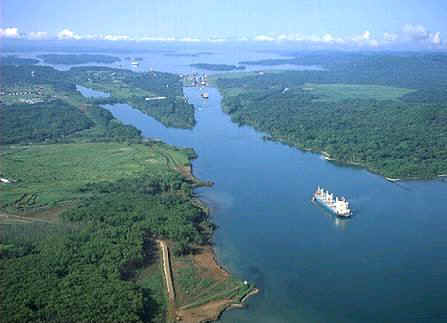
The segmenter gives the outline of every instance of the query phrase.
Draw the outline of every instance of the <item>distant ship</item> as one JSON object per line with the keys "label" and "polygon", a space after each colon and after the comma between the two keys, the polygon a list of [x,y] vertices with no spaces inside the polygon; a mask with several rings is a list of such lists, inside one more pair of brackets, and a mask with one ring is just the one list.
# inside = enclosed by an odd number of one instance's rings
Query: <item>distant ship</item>
{"label": "distant ship", "polygon": [[202,93],[201,96],[202,98],[206,99],[210,98],[209,97],[208,93]]}
{"label": "distant ship", "polygon": [[316,190],[313,195],[312,200],[318,202],[327,208],[336,215],[342,217],[349,217],[353,214],[349,207],[349,203],[346,199],[342,197],[340,198],[326,190],[326,191],[318,186]]}

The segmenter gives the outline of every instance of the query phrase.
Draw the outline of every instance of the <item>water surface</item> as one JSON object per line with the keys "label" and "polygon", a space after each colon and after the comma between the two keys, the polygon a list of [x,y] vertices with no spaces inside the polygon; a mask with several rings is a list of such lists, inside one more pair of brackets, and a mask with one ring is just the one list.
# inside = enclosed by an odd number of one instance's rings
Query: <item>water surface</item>
{"label": "water surface", "polygon": [[[216,252],[220,263],[241,278],[255,282],[262,292],[249,299],[247,309],[228,311],[223,315],[222,322],[344,322],[447,322],[447,310],[444,303],[447,298],[447,220],[444,203],[447,199],[447,185],[442,181],[391,183],[362,169],[337,166],[323,159],[319,155],[300,151],[278,143],[262,140],[263,135],[248,127],[238,127],[220,110],[221,97],[216,89],[208,88],[209,100],[201,99],[199,89],[185,88],[185,94],[196,109],[197,126],[191,130],[171,129],[125,104],[109,105],[105,107],[123,122],[137,126],[145,136],[159,138],[170,144],[194,148],[200,157],[193,162],[195,175],[204,180],[210,180],[216,183],[214,187],[196,191],[212,208],[213,220],[219,227],[215,235]],[[350,220],[338,220],[321,208],[311,203],[310,198],[317,184],[348,198],[356,215]]]}

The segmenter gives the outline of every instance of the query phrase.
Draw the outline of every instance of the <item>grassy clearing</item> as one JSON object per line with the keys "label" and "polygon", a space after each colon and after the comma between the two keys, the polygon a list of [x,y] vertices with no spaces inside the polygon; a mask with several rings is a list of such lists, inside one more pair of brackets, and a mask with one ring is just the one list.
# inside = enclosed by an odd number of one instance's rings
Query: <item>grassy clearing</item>
{"label": "grassy clearing", "polygon": [[317,84],[307,83],[302,88],[307,91],[320,97],[317,101],[322,101],[326,102],[331,101],[337,101],[345,99],[365,99],[388,100],[396,100],[404,95],[415,91],[416,90],[388,86],[374,85],[346,84]]}
{"label": "grassy clearing", "polygon": [[113,97],[123,100],[127,100],[133,97],[145,97],[156,96],[156,94],[152,92],[145,90],[139,88],[131,87],[124,83],[119,79],[102,79],[101,81],[97,81],[89,80],[82,85],[98,91],[109,93]]}
{"label": "grassy clearing", "polygon": [[209,302],[220,299],[234,299],[236,303],[242,296],[246,294],[251,287],[236,279],[230,276],[225,276],[214,268],[203,266],[199,264],[195,261],[194,254],[180,257],[173,257],[173,274],[176,293],[176,304],[178,308],[186,309],[202,305]]}
{"label": "grassy clearing", "polygon": [[250,77],[259,75],[271,74],[275,74],[284,72],[285,71],[277,70],[267,70],[269,71],[262,70],[262,74],[256,71],[244,72],[234,72],[222,73],[210,75],[208,77],[208,81],[210,85],[211,86],[215,87],[217,86],[216,81],[217,83],[217,79],[241,79],[246,77]]}
{"label": "grassy clearing", "polygon": [[114,182],[123,179],[136,178],[144,174],[162,174],[173,169],[177,165],[188,165],[188,156],[184,151],[173,149],[166,145],[156,144],[149,146],[142,144],[108,143],[78,143],[72,144],[37,145],[2,147],[2,162],[0,166],[0,172],[3,177],[14,179],[16,183],[1,185],[0,206],[10,212],[29,211],[38,209],[65,205],[79,199],[86,194],[80,189],[87,184],[106,181]]}

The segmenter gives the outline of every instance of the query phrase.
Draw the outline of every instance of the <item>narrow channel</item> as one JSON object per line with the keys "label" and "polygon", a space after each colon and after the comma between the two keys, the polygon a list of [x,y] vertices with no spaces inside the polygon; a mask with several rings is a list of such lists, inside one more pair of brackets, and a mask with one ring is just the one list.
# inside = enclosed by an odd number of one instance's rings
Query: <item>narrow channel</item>
{"label": "narrow channel", "polygon": [[[223,316],[221,322],[408,322],[418,318],[424,322],[438,322],[447,318],[444,301],[447,297],[447,254],[445,203],[447,196],[446,183],[441,181],[416,181],[393,184],[362,169],[335,165],[325,160],[318,154],[308,153],[277,143],[263,140],[263,135],[249,127],[235,125],[220,109],[221,96],[216,88],[208,88],[209,100],[202,99],[197,88],[185,88],[185,94],[195,107],[197,124],[193,130],[166,128],[155,120],[125,104],[105,105],[117,119],[141,129],[145,136],[160,139],[170,144],[194,148],[200,157],[193,164],[195,175],[204,180],[210,180],[216,183],[213,188],[202,188],[196,191],[212,208],[213,221],[219,226],[215,236],[216,253],[222,265],[241,278],[255,282],[262,292],[249,299],[247,309],[228,311]],[[310,202],[311,195],[318,184],[350,200],[354,213],[351,220],[340,220]]]}

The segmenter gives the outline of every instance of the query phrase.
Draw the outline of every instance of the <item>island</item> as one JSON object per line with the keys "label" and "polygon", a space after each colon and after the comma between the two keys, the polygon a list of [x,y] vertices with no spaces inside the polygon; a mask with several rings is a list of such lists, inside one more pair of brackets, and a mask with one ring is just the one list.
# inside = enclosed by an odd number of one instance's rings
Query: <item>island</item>
{"label": "island", "polygon": [[214,55],[214,53],[210,52],[208,52],[204,51],[204,52],[186,53],[177,52],[171,53],[166,53],[165,56],[178,57],[194,57],[205,56]]}
{"label": "island", "polygon": [[44,63],[56,65],[74,65],[94,63],[100,63],[109,64],[121,61],[121,59],[118,57],[108,55],[90,54],[44,54],[42,55],[38,55],[37,57],[43,60]]}
{"label": "island", "polygon": [[240,66],[224,64],[213,64],[201,63],[197,63],[195,64],[190,64],[190,66],[195,68],[212,71],[227,71],[240,70],[244,70],[246,66]]}
{"label": "island", "polygon": [[39,63],[39,61],[38,59],[30,58],[26,58],[20,57],[13,55],[9,55],[7,56],[0,56],[0,65],[33,65]]}
{"label": "island", "polygon": [[210,83],[217,85],[223,95],[223,110],[231,116],[234,122],[251,125],[268,134],[270,138],[306,150],[324,153],[328,160],[364,167],[375,173],[394,179],[431,179],[447,173],[447,122],[447,90],[447,55],[435,53],[421,55],[417,54],[394,54],[330,53],[287,60],[287,64],[294,63],[324,64],[324,59],[331,57],[325,71],[298,71],[254,73],[246,75],[237,73],[220,74],[210,77]]}
{"label": "island", "polygon": [[[228,307],[238,306],[256,290],[252,284],[236,279],[216,264],[211,242],[215,226],[211,221],[208,209],[193,192],[193,188],[209,185],[193,176],[191,162],[197,156],[192,149],[171,146],[157,140],[142,137],[138,129],[120,122],[97,101],[83,96],[77,89],[77,81],[92,79],[97,88],[110,88],[112,100],[129,98],[124,94],[120,97],[109,83],[110,74],[116,70],[91,67],[68,71],[59,71],[47,66],[5,65],[0,67],[2,75],[0,117],[3,121],[0,130],[0,169],[2,193],[0,197],[0,229],[2,233],[0,244],[0,297],[2,305],[2,322],[55,321],[74,322],[170,322],[180,319],[184,322],[215,319]],[[160,92],[168,84],[176,84],[177,76],[160,73]],[[117,75],[119,81],[132,87],[132,81],[139,82],[134,73]],[[134,91],[150,91],[158,96],[156,83],[150,82]]]}

